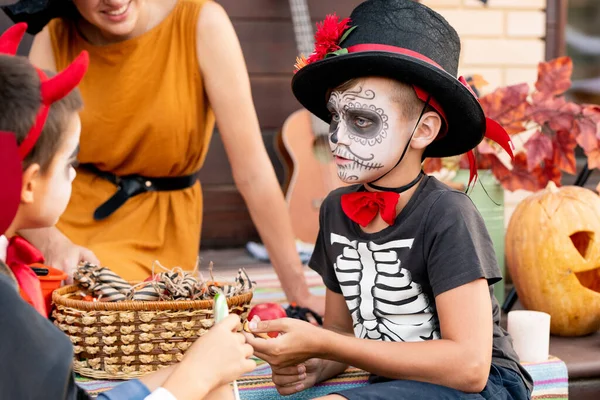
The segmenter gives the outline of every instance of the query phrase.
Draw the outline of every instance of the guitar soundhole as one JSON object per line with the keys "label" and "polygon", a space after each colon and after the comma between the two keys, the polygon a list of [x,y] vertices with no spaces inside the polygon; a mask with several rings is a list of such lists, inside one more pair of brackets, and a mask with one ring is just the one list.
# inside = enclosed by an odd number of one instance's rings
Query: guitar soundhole
{"label": "guitar soundhole", "polygon": [[328,135],[317,135],[313,142],[313,152],[316,159],[320,162],[325,164],[331,162],[332,160],[331,150],[329,144]]}

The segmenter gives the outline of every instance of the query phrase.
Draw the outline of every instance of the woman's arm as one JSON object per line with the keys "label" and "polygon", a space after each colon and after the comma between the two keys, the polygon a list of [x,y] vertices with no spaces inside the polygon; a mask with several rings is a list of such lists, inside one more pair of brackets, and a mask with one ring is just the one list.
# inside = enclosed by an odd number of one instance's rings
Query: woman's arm
{"label": "woman's arm", "polygon": [[46,26],[43,30],[36,35],[33,41],[31,49],[30,48],[29,58],[32,64],[42,69],[56,72],[56,64],[51,42],[49,28]]}
{"label": "woman's arm", "polygon": [[273,168],[265,148],[252,99],[249,78],[240,45],[232,24],[221,6],[209,1],[203,8],[199,18],[197,29],[197,53],[208,96],[216,117],[219,129],[232,169],[236,185],[247,204],[250,214],[265,245],[289,301],[311,308],[322,315],[324,309],[323,300],[317,300],[309,293],[296,247],[287,206]]}
{"label": "woman's arm", "polygon": [[442,339],[417,342],[387,342],[357,338],[314,327],[309,324],[287,319],[259,322],[257,332],[281,331],[285,334],[270,340],[249,340],[257,355],[279,368],[297,365],[299,360],[316,357],[332,360],[351,365],[372,373],[394,379],[407,379],[433,383],[457,389],[466,392],[480,392],[486,386],[491,362],[493,331],[493,319],[488,285],[486,279],[480,279],[440,294],[435,300],[439,319]]}

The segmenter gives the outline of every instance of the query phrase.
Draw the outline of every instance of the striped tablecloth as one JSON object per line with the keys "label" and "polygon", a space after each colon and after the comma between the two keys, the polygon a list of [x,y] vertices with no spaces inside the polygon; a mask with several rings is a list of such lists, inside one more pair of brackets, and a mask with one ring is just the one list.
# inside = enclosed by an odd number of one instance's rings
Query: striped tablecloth
{"label": "striped tablecloth", "polygon": [[[363,371],[351,368],[342,375],[296,395],[283,397],[277,393],[271,381],[271,372],[269,366],[260,360],[258,367],[251,373],[244,376],[238,380],[241,400],[263,400],[280,399],[299,400],[316,398],[333,392],[360,386],[367,384],[368,374]],[[523,364],[534,379],[534,391],[532,399],[537,400],[563,400],[568,399],[568,377],[566,365],[559,359],[552,357],[548,361],[540,363],[527,363]],[[271,272],[267,272],[260,274],[252,274],[252,278],[258,283],[252,303],[275,302],[285,304],[285,297],[275,274]],[[120,381],[98,381],[78,376],[77,383],[93,395],[110,389],[120,383]],[[325,295],[325,290],[321,279],[316,273],[307,270],[306,275],[311,292],[317,295]]]}

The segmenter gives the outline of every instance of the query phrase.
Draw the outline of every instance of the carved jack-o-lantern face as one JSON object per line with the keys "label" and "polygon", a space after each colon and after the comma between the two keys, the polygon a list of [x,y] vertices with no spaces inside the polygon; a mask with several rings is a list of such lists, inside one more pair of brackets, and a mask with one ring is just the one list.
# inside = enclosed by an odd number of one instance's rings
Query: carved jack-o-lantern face
{"label": "carved jack-o-lantern face", "polygon": [[506,237],[506,258],[508,268],[524,308],[546,312],[551,315],[551,332],[558,335],[571,336],[585,335],[600,329],[600,197],[590,190],[571,186],[558,189],[552,182],[546,189],[529,197],[519,204],[511,218]]}

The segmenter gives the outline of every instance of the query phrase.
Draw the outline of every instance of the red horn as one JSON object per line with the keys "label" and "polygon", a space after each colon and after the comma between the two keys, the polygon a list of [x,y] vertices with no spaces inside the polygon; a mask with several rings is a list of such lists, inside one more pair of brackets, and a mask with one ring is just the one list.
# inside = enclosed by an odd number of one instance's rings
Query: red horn
{"label": "red horn", "polygon": [[4,32],[0,37],[0,54],[16,55],[18,47],[27,29],[27,23],[19,23],[14,25]]}
{"label": "red horn", "polygon": [[11,224],[17,212],[20,202],[22,179],[22,167],[17,148],[16,137],[14,134],[7,132],[0,132],[0,182],[2,182],[2,190],[0,190],[0,235],[4,234]]}
{"label": "red horn", "polygon": [[48,106],[66,96],[71,91],[79,85],[87,70],[89,63],[89,54],[84,50],[67,68],[57,75],[46,81],[42,82],[41,89],[43,103]]}

